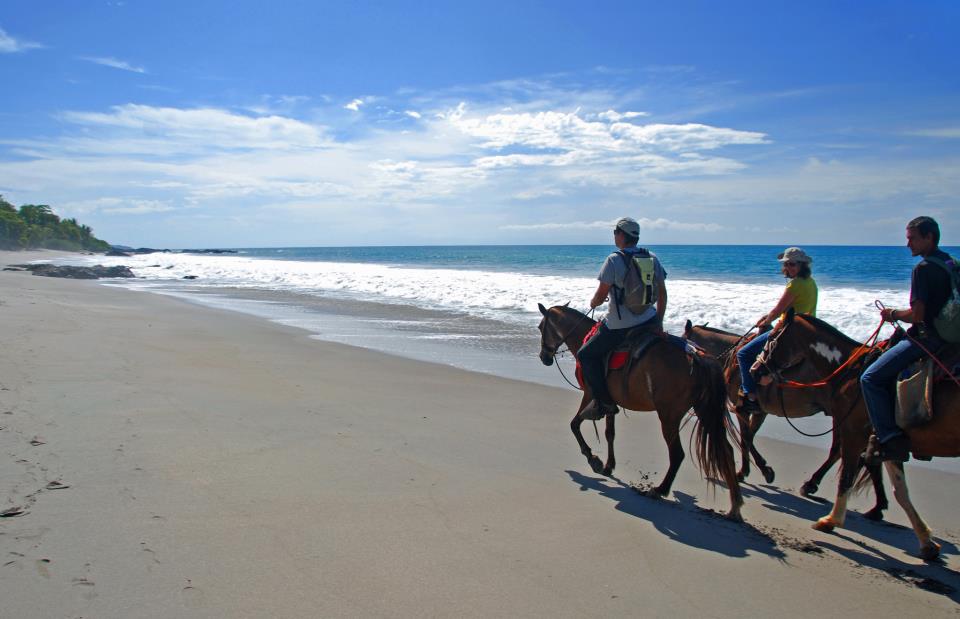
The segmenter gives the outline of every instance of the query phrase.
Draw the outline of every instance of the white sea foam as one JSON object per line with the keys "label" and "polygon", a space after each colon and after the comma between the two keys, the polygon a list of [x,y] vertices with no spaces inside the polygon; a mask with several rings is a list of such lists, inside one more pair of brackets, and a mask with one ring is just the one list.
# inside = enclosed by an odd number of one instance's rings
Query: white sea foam
{"label": "white sea foam", "polygon": [[[124,257],[86,257],[85,263],[127,264],[144,283],[186,285],[199,288],[255,288],[357,300],[407,304],[428,309],[451,310],[513,323],[534,323],[540,319],[536,304],[552,305],[570,302],[572,306],[585,311],[598,282],[592,277],[551,276],[514,272],[398,267],[375,264],[270,260],[238,256],[161,253]],[[733,272],[728,282],[687,279],[668,279],[669,299],[666,326],[670,332],[680,332],[685,320],[742,333],[775,304],[783,290],[783,283],[762,284],[738,282]],[[874,300],[901,307],[907,304],[907,285],[900,289],[839,287],[821,286],[817,315],[857,340],[871,334],[879,319]],[[182,280],[186,276],[197,276],[195,280]]]}

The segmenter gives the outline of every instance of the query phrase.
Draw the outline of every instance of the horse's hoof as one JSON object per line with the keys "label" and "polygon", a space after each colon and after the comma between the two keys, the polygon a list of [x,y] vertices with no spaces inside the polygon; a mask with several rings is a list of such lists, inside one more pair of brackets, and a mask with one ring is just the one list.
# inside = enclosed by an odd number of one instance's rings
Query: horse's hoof
{"label": "horse's hoof", "polygon": [[604,466],[602,461],[596,456],[592,456],[587,460],[592,469],[594,473],[600,474],[604,474]]}
{"label": "horse's hoof", "polygon": [[941,546],[937,543],[931,540],[920,549],[919,556],[922,559],[926,561],[931,561],[935,560],[939,557]]}
{"label": "horse's hoof", "polygon": [[748,473],[742,472],[744,471],[739,471],[737,474],[737,481],[741,483],[743,483],[744,482],[746,478]]}
{"label": "horse's hoof", "polygon": [[613,473],[614,467],[610,466],[607,466],[603,468],[602,473],[604,476],[610,477]]}
{"label": "horse's hoof", "polygon": [[832,532],[836,526],[833,522],[826,518],[821,518],[810,526],[814,529],[823,532]]}
{"label": "horse's hoof", "polygon": [[800,490],[800,494],[805,497],[809,497],[813,495],[817,492],[818,488],[818,484],[814,483],[810,481],[806,481],[802,486]]}
{"label": "horse's hoof", "polygon": [[775,474],[774,470],[770,467],[765,467],[767,468],[762,469],[763,476],[766,483],[771,484],[775,481]]}
{"label": "horse's hoof", "polygon": [[883,510],[878,507],[874,507],[868,511],[863,514],[863,518],[873,521],[883,521]]}
{"label": "horse's hoof", "polygon": [[743,517],[739,510],[732,510],[726,514],[725,518],[733,522],[741,523],[745,522],[744,521]]}

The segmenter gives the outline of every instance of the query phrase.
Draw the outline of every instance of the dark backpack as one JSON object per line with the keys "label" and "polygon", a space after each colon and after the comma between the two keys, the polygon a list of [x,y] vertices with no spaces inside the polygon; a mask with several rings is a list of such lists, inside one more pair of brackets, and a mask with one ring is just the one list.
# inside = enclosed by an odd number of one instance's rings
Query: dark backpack
{"label": "dark backpack", "polygon": [[947,261],[928,255],[925,260],[946,270],[951,279],[951,296],[946,302],[939,313],[934,319],[934,327],[942,340],[952,343],[960,343],[960,264],[951,256]]}
{"label": "dark backpack", "polygon": [[625,274],[622,286],[615,286],[615,299],[619,316],[621,306],[625,307],[634,314],[641,314],[657,301],[660,284],[655,265],[655,259],[648,250],[640,248],[636,253],[628,253],[624,251],[618,252],[625,264]]}

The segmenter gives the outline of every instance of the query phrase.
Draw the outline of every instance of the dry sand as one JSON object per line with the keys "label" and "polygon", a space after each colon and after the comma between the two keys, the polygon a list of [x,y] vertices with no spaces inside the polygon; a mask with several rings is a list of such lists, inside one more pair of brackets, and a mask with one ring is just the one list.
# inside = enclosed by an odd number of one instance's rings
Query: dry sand
{"label": "dry sand", "polygon": [[[51,279],[3,271],[0,275],[0,511],[19,506],[24,513],[0,519],[0,617],[271,617],[542,616],[723,617],[762,616],[887,617],[955,615],[959,608],[957,475],[910,468],[915,501],[943,544],[945,562],[928,566],[914,556],[917,541],[896,504],[887,512],[892,524],[874,524],[851,513],[847,529],[829,535],[810,530],[811,519],[826,513],[830,504],[801,498],[794,491],[826,455],[814,449],[769,440],[758,443],[778,473],[776,484],[746,483],[745,525],[729,523],[700,508],[727,509],[725,490],[709,488],[688,458],[668,500],[652,500],[635,493],[630,484],[659,479],[668,462],[654,414],[637,412],[618,418],[618,479],[592,474],[567,427],[579,394],[312,340],[302,331],[165,297],[104,286],[96,282]],[[0,253],[0,265],[35,259],[37,255]],[[853,501],[855,510],[872,506],[872,495]],[[825,481],[820,494],[832,496],[833,476]]]}

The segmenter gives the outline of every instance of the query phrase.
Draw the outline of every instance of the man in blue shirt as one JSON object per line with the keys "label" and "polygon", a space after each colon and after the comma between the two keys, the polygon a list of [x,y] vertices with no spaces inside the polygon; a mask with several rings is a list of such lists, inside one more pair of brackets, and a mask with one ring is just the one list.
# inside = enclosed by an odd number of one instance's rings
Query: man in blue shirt
{"label": "man in blue shirt", "polygon": [[630,255],[647,251],[637,247],[640,228],[636,220],[626,217],[617,222],[614,231],[614,241],[619,251],[611,253],[602,265],[598,276],[599,284],[590,304],[590,308],[595,308],[610,299],[607,316],[602,320],[596,333],[579,351],[577,357],[581,364],[582,375],[594,398],[581,413],[583,419],[598,419],[608,414],[617,412],[618,408],[609,393],[605,373],[605,357],[624,340],[631,329],[642,325],[655,326],[660,330],[667,302],[667,293],[665,285],[666,273],[655,255],[648,252],[654,262],[655,301],[640,314],[634,314],[624,305],[621,291],[628,268],[636,268],[628,262]]}

